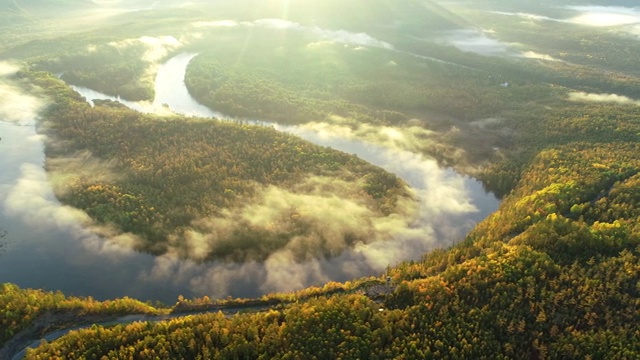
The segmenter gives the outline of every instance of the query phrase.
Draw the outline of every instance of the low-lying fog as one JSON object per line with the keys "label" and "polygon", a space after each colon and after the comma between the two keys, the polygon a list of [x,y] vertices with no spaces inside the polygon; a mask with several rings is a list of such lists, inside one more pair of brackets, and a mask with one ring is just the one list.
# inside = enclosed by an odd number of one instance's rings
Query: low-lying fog
{"label": "low-lying fog", "polygon": [[494,13],[509,16],[516,16],[521,18],[525,21],[532,21],[536,22],[553,21],[584,26],[599,27],[610,27],[628,34],[640,36],[640,7],[602,6],[569,6],[561,9],[568,15],[561,17],[555,17],[529,13],[519,12],[510,12],[494,11]]}
{"label": "low-lying fog", "polygon": [[[478,182],[446,169],[440,169],[434,161],[405,150],[363,143],[326,129],[322,132],[310,127],[280,127],[315,142],[351,152],[396,173],[412,185],[419,200],[419,220],[410,222],[401,218],[391,218],[377,224],[379,231],[394,233],[393,240],[359,244],[332,258],[318,258],[299,263],[288,249],[276,252],[262,262],[252,261],[244,263],[217,262],[203,263],[186,259],[175,250],[158,257],[134,252],[129,246],[133,237],[97,226],[81,211],[62,205],[55,199],[43,168],[42,138],[34,133],[33,126],[20,126],[5,121],[0,128],[3,139],[0,143],[0,150],[13,156],[2,158],[3,173],[0,196],[3,206],[0,222],[9,232],[7,249],[0,264],[0,278],[22,286],[61,290],[70,294],[89,295],[99,298],[127,296],[173,302],[178,294],[189,296],[256,296],[266,292],[292,290],[332,280],[342,281],[361,276],[380,273],[387,266],[402,260],[413,258],[436,246],[446,246],[459,239],[477,222],[496,209],[498,202],[493,196],[486,194]],[[183,54],[178,66],[159,71],[156,86],[157,102],[169,104],[173,110],[190,113],[207,110],[210,117],[221,115],[199,106],[189,95],[179,78],[184,76],[184,68],[193,55]],[[7,74],[1,83],[13,100],[0,103],[5,119],[22,119],[28,125],[46,100],[22,92],[6,78],[14,69],[7,67]],[[278,209],[268,199],[275,197],[282,200],[281,190],[266,190],[264,203],[252,205],[257,212],[262,205],[269,211]],[[206,246],[207,233],[193,238],[197,256],[197,246]],[[102,94],[80,89],[87,97],[104,98]],[[403,135],[387,128],[387,133],[395,137]],[[303,206],[292,195],[290,204]],[[141,105],[147,111],[159,108],[155,106]],[[18,103],[24,104],[19,109],[13,107]]]}
{"label": "low-lying fog", "polygon": [[[494,14],[505,16],[513,16],[521,18],[522,22],[533,23],[556,22],[584,26],[606,28],[617,33],[640,37],[640,7],[602,6],[568,6],[555,8],[554,15],[522,12],[487,11]],[[522,49],[522,44],[510,44],[502,42],[491,35],[495,32],[490,29],[467,28],[442,33],[440,36],[435,37],[435,41],[453,46],[462,51],[475,53],[486,56],[508,56],[549,61],[562,61],[556,58],[550,55]],[[540,9],[544,11],[550,9]]]}

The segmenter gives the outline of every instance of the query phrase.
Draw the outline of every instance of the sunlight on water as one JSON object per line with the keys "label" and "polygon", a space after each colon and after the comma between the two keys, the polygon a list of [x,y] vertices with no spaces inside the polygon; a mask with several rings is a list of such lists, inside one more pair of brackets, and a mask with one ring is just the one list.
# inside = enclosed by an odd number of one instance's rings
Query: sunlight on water
{"label": "sunlight on water", "polygon": [[[387,266],[402,260],[413,258],[434,247],[448,245],[457,240],[477,222],[497,208],[498,200],[485,192],[476,180],[437,166],[436,162],[419,154],[343,138],[335,134],[319,133],[303,127],[288,126],[253,120],[257,123],[295,134],[313,142],[351,153],[395,173],[412,186],[420,205],[417,219],[405,219],[405,230],[395,233],[394,240],[360,244],[333,258],[312,259],[304,263],[295,262],[285,250],[275,253],[263,262],[234,263],[212,262],[204,264],[182,259],[172,253],[156,257],[131,251],[110,239],[101,239],[85,226],[91,222],[76,210],[60,205],[54,196],[42,166],[44,160],[41,138],[35,135],[33,127],[20,127],[4,122],[0,130],[13,140],[0,142],[3,152],[17,155],[2,158],[3,172],[1,198],[4,208],[0,222],[6,223],[12,243],[0,265],[0,277],[23,286],[62,290],[67,294],[90,295],[99,298],[131,296],[143,299],[158,299],[171,303],[179,293],[189,297],[206,295],[221,297],[231,296],[252,297],[268,292],[293,290],[331,280],[344,281],[356,277],[379,273]],[[225,117],[201,105],[190,96],[183,81],[187,64],[197,55],[184,53],[174,57],[160,67],[156,81],[156,100],[152,103],[129,102],[82,87],[72,87],[90,101],[94,99],[109,99],[119,101],[136,110],[149,113],[168,113],[172,111],[193,116]]]}

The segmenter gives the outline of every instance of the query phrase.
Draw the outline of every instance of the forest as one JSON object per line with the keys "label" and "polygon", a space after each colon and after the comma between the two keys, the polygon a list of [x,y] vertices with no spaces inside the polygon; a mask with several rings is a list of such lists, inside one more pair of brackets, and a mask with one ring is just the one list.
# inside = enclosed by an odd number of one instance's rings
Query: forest
{"label": "forest", "polygon": [[[25,74],[36,84],[48,90],[56,100],[42,120],[44,131],[55,137],[58,143],[47,146],[47,165],[54,179],[59,178],[64,181],[54,181],[60,200],[83,210],[99,223],[116,225],[122,232],[139,235],[138,249],[157,254],[165,253],[172,238],[185,236],[188,227],[202,218],[221,216],[245,203],[258,202],[265,188],[276,187],[304,195],[326,196],[319,187],[325,187],[353,200],[370,211],[372,217],[382,217],[404,211],[396,206],[398,202],[411,197],[404,183],[393,175],[351,155],[318,146],[268,127],[213,120],[147,116],[110,102],[104,102],[94,108],[56,79],[45,73]],[[262,258],[288,244],[294,233],[301,236],[312,231],[322,238],[325,234],[313,218],[307,218],[292,206],[287,213],[279,214],[278,224],[257,224],[240,217],[210,252],[199,256],[198,260],[226,258],[238,261]],[[367,242],[372,229],[346,229],[349,242]],[[92,162],[100,168],[100,173],[79,171],[76,164]],[[341,250],[321,247],[318,251],[323,254]],[[339,185],[321,185],[334,179]],[[313,255],[302,252],[297,255],[302,258]]]}
{"label": "forest", "polygon": [[[378,0],[350,22],[337,1],[317,2],[308,8],[292,7],[289,22],[366,33],[394,46],[389,48],[318,39],[312,32],[242,25],[204,28],[183,50],[199,53],[188,66],[185,82],[192,95],[203,104],[239,118],[255,118],[304,126],[323,124],[349,127],[358,139],[381,141],[363,129],[394,128],[412,140],[400,146],[472,175],[502,198],[498,209],[452,246],[433,249],[419,258],[390,265],[383,273],[342,283],[331,282],[289,293],[269,293],[255,299],[178,298],[175,304],[145,303],[128,298],[103,301],[7,284],[0,285],[0,344],[5,344],[50,316],[63,318],[52,329],[133,313],[159,314],[193,312],[164,321],[144,321],[79,329],[27,351],[26,359],[553,359],[635,359],[640,357],[640,162],[640,78],[634,65],[640,49],[638,39],[613,28],[594,28],[558,21],[524,21],[516,16],[492,13],[496,6],[560,17],[573,9],[496,1],[454,3]],[[204,254],[181,253],[198,261],[259,261],[287,244],[291,234],[322,233],[323,226],[296,209],[279,214],[271,224],[253,224],[241,217],[247,203],[257,203],[274,187],[293,194],[336,194],[367,209],[369,225],[376,219],[400,215],[410,217],[405,205],[414,200],[406,184],[393,174],[346,153],[311,144],[295,136],[245,122],[140,114],[108,100],[91,106],[63,82],[87,86],[132,100],[153,98],[149,70],[178,50],[169,46],[161,56],[147,62],[141,43],[117,50],[108,43],[122,41],[126,32],[143,34],[141,22],[119,26],[105,43],[87,51],[88,34],[59,40],[75,44],[69,54],[37,55],[33,42],[0,53],[0,58],[21,53],[29,64],[17,75],[27,88],[35,86],[52,100],[38,124],[38,132],[48,135],[46,168],[59,201],[85,211],[96,223],[136,235],[136,249],[160,256],[193,230],[211,229],[205,219],[233,219],[238,225]],[[471,24],[494,31],[489,36],[510,45],[507,54],[487,56],[433,40],[416,40],[416,35],[463,28]],[[199,11],[179,10],[170,24],[157,25],[182,40],[177,29],[204,19]],[[373,230],[359,227],[343,234],[346,246],[374,240]],[[229,5],[216,20],[254,21],[258,18]],[[297,252],[299,261],[312,256],[336,257],[344,248],[325,247]],[[282,3],[255,5],[268,19]],[[143,13],[151,24],[167,15],[160,10]],[[560,61],[524,58],[526,49]],[[404,16],[408,21],[398,28],[377,23],[383,18],[390,24]],[[222,309],[241,305],[247,310],[230,317]],[[364,7],[361,0],[348,0],[347,6]],[[581,1],[563,1],[561,5],[581,5]],[[96,69],[104,57],[111,65]],[[37,338],[49,328],[32,330]]]}
{"label": "forest", "polygon": [[[607,33],[599,33],[585,41],[581,31],[568,31],[566,24],[552,24],[557,31],[541,35],[539,26],[523,26],[506,16],[497,18],[465,9],[460,12],[497,29],[504,43],[526,42],[530,48],[550,53],[562,61],[541,61],[515,60],[516,52],[504,57],[489,57],[436,43],[423,46],[418,42],[392,38],[390,33],[381,34],[403,49],[398,51],[319,40],[306,33],[267,28],[258,33],[241,26],[210,30],[212,37],[204,37],[192,45],[192,49],[205,49],[188,66],[185,82],[194,97],[208,106],[236,116],[265,119],[294,124],[321,123],[348,127],[358,136],[371,141],[365,126],[392,126],[409,135],[423,129],[431,133],[418,135],[417,141],[398,145],[428,154],[442,163],[478,177],[490,189],[500,195],[507,194],[515,185],[516,177],[497,179],[503,171],[522,170],[538,151],[549,144],[574,140],[573,133],[566,139],[557,139],[557,129],[563,127],[554,120],[565,116],[563,122],[572,121],[569,114],[577,112],[605,114],[615,126],[635,126],[631,119],[637,115],[637,106],[623,106],[606,102],[598,104],[566,101],[571,92],[618,94],[632,99],[640,97],[638,76],[629,75],[635,71],[632,54],[640,51],[637,41]],[[584,122],[578,131],[599,137],[604,135],[599,127]],[[632,142],[638,133],[630,129],[615,133],[616,140],[622,135]],[[425,61],[424,56],[436,56],[446,62]],[[247,47],[260,56],[242,56]],[[531,119],[545,119],[542,124]],[[505,81],[509,87],[500,87]],[[481,122],[490,119],[486,126]]]}
{"label": "forest", "polygon": [[497,358],[579,358],[636,358],[640,351],[637,324],[638,319],[640,234],[637,205],[638,181],[637,143],[623,142],[594,144],[575,142],[541,152],[530,165],[513,192],[505,198],[499,211],[483,222],[459,245],[426,254],[422,261],[406,262],[390,268],[386,275],[392,278],[393,290],[379,298],[365,292],[346,294],[316,294],[315,299],[289,305],[283,309],[226,318],[215,314],[191,316],[156,324],[144,323],[80,330],[30,352],[27,358],[58,356],[165,358],[338,358]]}

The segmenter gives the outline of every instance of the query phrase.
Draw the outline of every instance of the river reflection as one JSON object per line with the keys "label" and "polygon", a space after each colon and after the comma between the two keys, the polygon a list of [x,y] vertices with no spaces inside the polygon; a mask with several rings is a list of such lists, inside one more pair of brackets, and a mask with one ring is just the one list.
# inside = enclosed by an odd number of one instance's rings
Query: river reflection
{"label": "river reflection", "polygon": [[[0,219],[0,225],[9,232],[5,254],[0,257],[0,282],[14,282],[20,286],[60,290],[68,294],[90,296],[100,299],[128,296],[171,303],[181,294],[189,297],[206,295],[218,297],[233,296],[250,297],[273,291],[287,291],[332,280],[343,281],[359,276],[375,274],[397,261],[413,258],[436,246],[449,245],[462,236],[475,224],[497,208],[498,200],[483,190],[481,184],[471,178],[457,174],[451,170],[439,168],[435,162],[418,154],[342,138],[335,135],[319,133],[307,128],[259,122],[300,136],[315,143],[351,153],[398,175],[411,185],[420,201],[420,213],[418,219],[408,226],[413,230],[399,235],[392,241],[382,241],[359,245],[334,258],[312,260],[305,263],[296,263],[281,254],[275,254],[265,261],[239,264],[216,262],[201,264],[168,255],[156,257],[121,248],[87,230],[91,222],[76,210],[60,205],[53,195],[42,166],[44,159],[41,140],[32,127],[0,122],[0,152],[12,155],[0,157],[0,200],[4,206]],[[142,112],[167,112],[167,107],[176,112],[194,116],[219,117],[223,115],[199,104],[190,96],[183,82],[186,67],[195,54],[180,54],[166,62],[160,69],[156,81],[156,98],[152,104],[122,102]],[[88,89],[73,87],[88,99],[115,99]]]}
{"label": "river reflection", "polygon": [[0,121],[0,153],[11,155],[0,157],[0,201],[3,205],[0,214],[0,224],[7,232],[6,247],[0,257],[0,281],[15,283],[22,287],[39,288],[62,291],[69,294],[92,296],[101,299],[126,296],[174,301],[176,292],[187,292],[186,286],[179,288],[166,288],[157,283],[130,281],[138,274],[153,265],[153,256],[120,249],[111,251],[102,247],[104,241],[83,228],[54,197],[43,168],[44,157],[41,137],[36,134],[34,127]]}

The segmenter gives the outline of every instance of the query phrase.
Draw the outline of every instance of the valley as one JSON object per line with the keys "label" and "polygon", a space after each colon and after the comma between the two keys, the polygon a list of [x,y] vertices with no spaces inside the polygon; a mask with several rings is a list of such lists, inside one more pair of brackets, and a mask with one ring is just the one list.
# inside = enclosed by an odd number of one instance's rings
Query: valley
{"label": "valley", "polygon": [[[6,282],[0,295],[5,342],[49,312],[114,316],[141,313],[164,313],[188,304],[201,307],[240,303],[286,304],[261,312],[232,316],[201,314],[154,322],[95,326],[72,332],[26,352],[26,358],[60,357],[213,358],[470,358],[633,358],[638,355],[639,244],[638,164],[640,81],[634,60],[640,52],[640,11],[628,3],[591,5],[577,1],[538,4],[503,1],[246,1],[241,6],[231,2],[69,2],[59,1],[11,2],[1,16],[26,32],[0,27],[7,36],[0,46],[0,149],[3,153],[0,198],[3,208],[0,226],[7,231],[0,256],[0,281]],[[87,14],[96,14],[96,21],[86,24]],[[66,19],[63,26],[52,14]]]}

